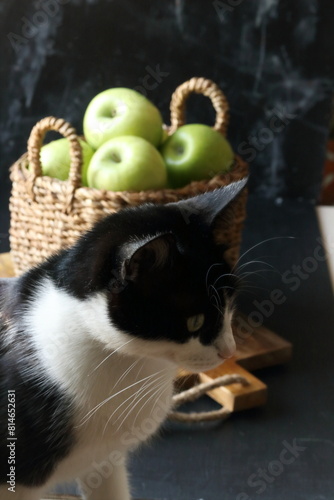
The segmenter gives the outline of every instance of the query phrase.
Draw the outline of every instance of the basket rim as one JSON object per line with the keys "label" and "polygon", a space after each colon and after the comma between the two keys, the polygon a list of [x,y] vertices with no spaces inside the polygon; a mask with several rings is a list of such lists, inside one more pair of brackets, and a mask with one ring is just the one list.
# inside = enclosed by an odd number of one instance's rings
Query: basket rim
{"label": "basket rim", "polygon": [[[94,198],[101,197],[109,198],[126,196],[128,198],[132,196],[136,197],[139,194],[153,199],[155,194],[159,193],[159,197],[166,195],[181,197],[189,195],[193,197],[197,190],[198,194],[217,188],[217,185],[223,186],[229,184],[235,180],[241,180],[248,176],[249,166],[239,155],[235,154],[233,167],[228,171],[224,173],[218,174],[208,179],[204,179],[197,181],[193,181],[186,185],[180,188],[164,188],[152,190],[134,191],[122,191],[102,190],[86,186],[81,186],[76,189],[74,193],[80,193],[80,198],[85,197],[82,195],[95,195]],[[30,181],[31,175],[27,168],[28,162],[28,154],[26,151],[19,159],[14,162],[10,168],[10,175],[12,182],[20,180],[27,185],[27,189],[31,189]],[[33,189],[47,188],[52,192],[60,193],[68,190],[69,180],[62,180],[44,175],[35,179]],[[19,179],[15,178],[15,174],[19,175]]]}

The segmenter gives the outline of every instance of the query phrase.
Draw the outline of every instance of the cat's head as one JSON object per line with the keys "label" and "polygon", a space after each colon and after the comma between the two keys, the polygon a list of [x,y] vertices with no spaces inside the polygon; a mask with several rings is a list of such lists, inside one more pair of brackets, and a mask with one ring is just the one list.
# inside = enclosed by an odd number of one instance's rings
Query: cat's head
{"label": "cat's head", "polygon": [[[191,371],[202,371],[215,367],[234,354],[235,344],[231,325],[237,281],[223,257],[225,248],[215,242],[213,232],[217,215],[223,217],[231,202],[246,184],[245,180],[190,199],[164,205],[146,205],[121,211],[108,217],[96,225],[85,241],[88,249],[96,255],[90,270],[85,271],[85,279],[96,292],[102,291],[107,301],[108,320],[112,326],[113,334],[103,333],[100,338],[108,347],[119,346],[119,352],[136,356],[163,358]],[[99,243],[89,248],[89,241],[94,239]]]}

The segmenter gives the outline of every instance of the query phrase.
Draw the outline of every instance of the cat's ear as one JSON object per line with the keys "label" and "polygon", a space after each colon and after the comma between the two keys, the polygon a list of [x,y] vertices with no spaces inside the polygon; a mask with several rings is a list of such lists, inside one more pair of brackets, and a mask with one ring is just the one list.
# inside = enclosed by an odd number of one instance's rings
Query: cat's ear
{"label": "cat's ear", "polygon": [[155,270],[160,270],[166,267],[171,261],[173,255],[176,250],[176,241],[171,233],[164,234],[142,240],[137,240],[127,245],[123,250],[124,259],[122,269],[123,280],[134,280],[143,273],[151,272]]}
{"label": "cat's ear", "polygon": [[211,226],[216,217],[232,202],[245,186],[248,180],[248,176],[240,181],[234,182],[224,187],[184,200],[170,204],[178,207],[183,217],[187,223],[191,221],[191,216],[199,216],[207,225]]}

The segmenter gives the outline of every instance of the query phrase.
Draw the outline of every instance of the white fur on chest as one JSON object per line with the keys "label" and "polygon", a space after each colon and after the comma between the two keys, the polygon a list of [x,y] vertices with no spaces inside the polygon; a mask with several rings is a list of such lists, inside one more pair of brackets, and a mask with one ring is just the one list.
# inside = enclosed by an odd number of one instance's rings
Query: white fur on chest
{"label": "white fur on chest", "polygon": [[75,430],[78,443],[72,454],[59,466],[54,481],[63,480],[72,477],[91,465],[92,461],[97,461],[116,450],[123,453],[139,444],[155,432],[170,410],[175,365],[170,362],[141,357],[128,356],[120,353],[123,346],[132,340],[112,326],[108,317],[106,302],[102,294],[83,301],[74,298],[68,294],[59,290],[50,281],[45,281],[39,290],[25,320],[32,339],[44,368],[52,380],[58,382],[74,403],[75,413]]}

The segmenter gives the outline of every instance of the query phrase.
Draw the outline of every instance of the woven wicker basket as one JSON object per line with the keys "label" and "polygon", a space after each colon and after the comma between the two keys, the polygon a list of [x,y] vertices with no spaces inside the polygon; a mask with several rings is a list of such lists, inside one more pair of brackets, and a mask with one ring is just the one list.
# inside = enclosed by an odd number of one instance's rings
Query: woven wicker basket
{"label": "woven wicker basket", "polygon": [[[78,237],[92,226],[94,222],[106,215],[123,208],[148,202],[159,203],[167,203],[186,198],[227,185],[248,175],[248,166],[236,155],[234,166],[228,174],[216,176],[210,179],[191,183],[180,189],[153,190],[137,192],[117,192],[93,189],[81,186],[81,174],[82,154],[80,145],[74,128],[62,119],[47,117],[38,122],[32,130],[28,143],[28,150],[11,168],[12,191],[10,201],[11,222],[10,231],[11,254],[17,275],[40,262],[51,254],[74,243]],[[216,113],[215,129],[225,135],[228,122],[228,103],[223,93],[216,84],[203,78],[193,78],[177,88],[172,96],[170,108],[171,112],[171,125],[167,131],[171,133],[184,124],[185,104],[187,98],[191,92],[202,94],[210,98]],[[62,181],[42,175],[40,160],[40,151],[45,134],[50,130],[56,130],[70,141],[71,165],[68,181]],[[243,223],[246,213],[246,190],[244,189],[231,205],[233,210],[228,224],[222,222],[217,228],[217,240],[225,243],[229,248],[225,257],[234,265],[238,256]],[[27,168],[28,164],[32,167],[31,173]]]}

